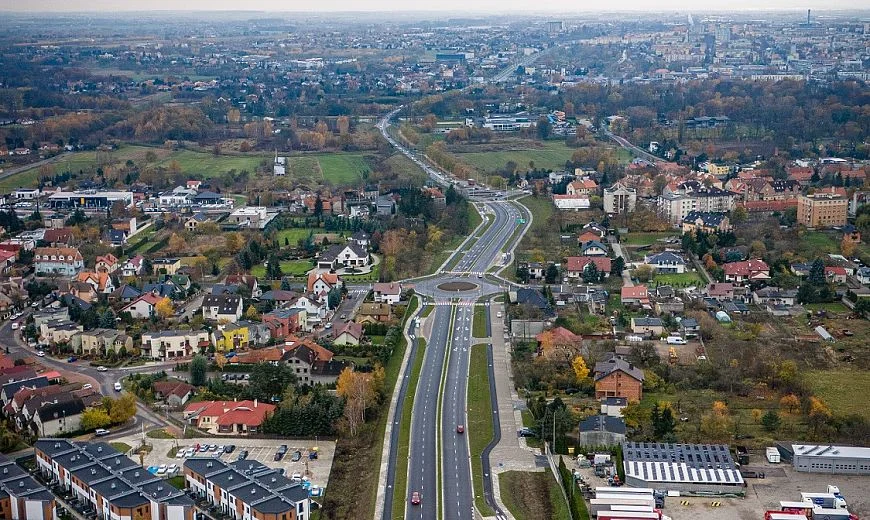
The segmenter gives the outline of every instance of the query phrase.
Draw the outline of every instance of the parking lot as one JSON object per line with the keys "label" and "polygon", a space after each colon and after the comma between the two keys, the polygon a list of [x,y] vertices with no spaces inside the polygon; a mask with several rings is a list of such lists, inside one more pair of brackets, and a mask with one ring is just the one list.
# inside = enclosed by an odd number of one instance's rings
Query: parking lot
{"label": "parking lot", "polygon": [[[143,465],[147,467],[175,464],[182,468],[185,459],[169,455],[175,448],[182,449],[192,448],[197,444],[226,446],[231,444],[235,446],[233,452],[220,454],[221,459],[228,462],[236,461],[242,449],[248,451],[247,460],[256,460],[272,468],[283,469],[288,477],[296,473],[308,479],[313,485],[323,488],[327,486],[335,448],[334,441],[312,440],[284,440],[236,438],[224,438],[211,437],[194,439],[157,439],[147,438],[147,444],[153,446],[152,451],[143,458]],[[135,447],[141,444],[141,435],[135,435],[115,440]],[[280,445],[287,445],[288,449],[286,455],[279,461],[274,460],[275,453]],[[215,456],[218,450],[198,453],[194,456]],[[309,455],[316,446],[317,459],[310,459]],[[299,450],[299,461],[292,461],[293,454]],[[138,456],[133,455],[134,461],[138,463]]]}
{"label": "parking lot", "polygon": [[[870,476],[848,476],[798,472],[794,470],[790,464],[770,464],[762,460],[762,455],[755,455],[751,461],[751,467],[765,472],[765,479],[747,479],[746,498],[687,497],[667,497],[663,512],[673,520],[761,520],[767,510],[779,510],[779,501],[800,501],[800,492],[825,492],[828,484],[838,486],[847,503],[849,512],[863,518],[870,514]],[[606,480],[594,476],[592,468],[580,468],[580,473],[593,489],[598,486],[607,486]]]}

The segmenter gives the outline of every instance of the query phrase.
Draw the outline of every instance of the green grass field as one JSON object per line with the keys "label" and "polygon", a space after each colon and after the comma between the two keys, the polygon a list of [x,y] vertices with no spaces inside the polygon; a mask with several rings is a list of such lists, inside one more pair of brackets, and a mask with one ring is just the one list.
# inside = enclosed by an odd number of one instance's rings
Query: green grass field
{"label": "green grass field", "polygon": [[807,371],[805,375],[814,393],[825,401],[835,415],[845,415],[856,414],[867,418],[870,413],[866,404],[862,399],[857,399],[853,396],[870,394],[870,371],[844,370]]}
{"label": "green grass field", "polygon": [[402,418],[400,427],[395,475],[393,502],[391,506],[394,518],[404,518],[405,506],[407,502],[407,481],[408,453],[410,448],[411,422],[412,409],[419,377],[422,367],[426,345],[426,341],[421,338],[416,355],[412,362],[412,369],[408,387],[402,407]]}
{"label": "green grass field", "polygon": [[279,247],[284,247],[285,243],[289,243],[289,247],[295,247],[299,240],[303,240],[307,238],[312,231],[315,235],[322,230],[319,229],[309,228],[286,228],[288,229],[283,229],[277,232],[277,238]]}
{"label": "green grass field", "polygon": [[110,442],[109,444],[116,450],[122,453],[126,453],[132,449],[133,448],[129,445],[125,443],[121,442]]}
{"label": "green grass field", "polygon": [[670,285],[682,287],[690,285],[700,285],[704,283],[700,276],[695,272],[687,272],[679,274],[656,274],[653,279],[654,282],[660,285]]}
{"label": "green grass field", "polygon": [[477,508],[483,516],[493,516],[494,512],[483,499],[483,470],[481,456],[483,451],[492,439],[493,433],[493,413],[490,397],[490,384],[487,353],[487,345],[483,344],[472,345],[471,352],[467,393],[467,415],[469,423],[466,427],[466,433],[469,437],[469,447],[474,485],[475,503]]}
{"label": "green grass field", "polygon": [[493,173],[503,168],[508,161],[514,161],[523,172],[528,167],[530,162],[534,162],[535,168],[554,169],[564,169],[566,161],[570,160],[576,149],[565,146],[563,142],[546,142],[540,147],[513,150],[461,153],[454,154],[462,161],[485,173]]}
{"label": "green grass field", "polygon": [[233,170],[237,172],[246,171],[254,175],[265,156],[230,156],[226,155],[216,156],[212,154],[187,150],[178,150],[156,164],[168,168],[173,161],[177,161],[182,171],[186,174],[207,179],[225,177]]}
{"label": "green grass field", "polygon": [[551,470],[547,469],[543,472],[530,472],[510,471],[499,474],[499,482],[502,499],[510,512],[518,520],[535,520],[545,518],[555,520],[570,520],[571,516],[562,496],[558,483],[552,475]]}
{"label": "green grass field", "polygon": [[288,174],[296,179],[313,183],[329,183],[335,185],[355,185],[360,183],[364,174],[370,172],[370,167],[364,156],[360,154],[345,154],[336,153],[327,155],[293,156],[288,158]]}
{"label": "green grass field", "polygon": [[[312,261],[305,259],[293,260],[281,261],[280,264],[282,272],[285,276],[292,276],[297,277],[305,275],[314,265]],[[251,273],[254,276],[258,278],[264,278],[266,273],[265,265],[261,264],[252,268]]]}
{"label": "green grass field", "polygon": [[483,338],[487,337],[486,327],[487,311],[488,307],[480,306],[476,306],[474,309],[473,323],[472,330],[474,338]]}

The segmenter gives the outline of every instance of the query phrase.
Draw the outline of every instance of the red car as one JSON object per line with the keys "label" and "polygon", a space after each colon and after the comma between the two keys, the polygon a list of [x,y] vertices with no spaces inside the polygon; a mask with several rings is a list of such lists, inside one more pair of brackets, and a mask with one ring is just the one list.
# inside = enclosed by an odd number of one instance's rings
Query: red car
{"label": "red car", "polygon": [[419,492],[414,491],[412,494],[410,501],[412,505],[419,505],[421,502],[421,498]]}
{"label": "red car", "polygon": [[460,425],[457,425],[456,432],[459,434],[463,434],[464,432],[464,425]]}

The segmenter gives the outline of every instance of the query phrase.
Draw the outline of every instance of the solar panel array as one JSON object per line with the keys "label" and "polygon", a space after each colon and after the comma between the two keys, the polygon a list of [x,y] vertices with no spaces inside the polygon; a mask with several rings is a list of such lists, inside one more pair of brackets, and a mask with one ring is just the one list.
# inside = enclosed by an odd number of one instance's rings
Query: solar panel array
{"label": "solar panel array", "polygon": [[727,445],[645,443],[626,442],[623,446],[623,455],[627,475],[636,478],[652,482],[683,482],[721,484],[742,484],[744,480],[735,466]]}

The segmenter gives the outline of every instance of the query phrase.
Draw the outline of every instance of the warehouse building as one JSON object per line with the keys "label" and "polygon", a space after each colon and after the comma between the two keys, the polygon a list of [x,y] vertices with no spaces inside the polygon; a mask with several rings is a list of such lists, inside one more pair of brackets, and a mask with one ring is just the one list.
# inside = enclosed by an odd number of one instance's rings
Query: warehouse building
{"label": "warehouse building", "polygon": [[112,520],[137,519],[160,520],[195,520],[194,501],[182,490],[175,488],[164,479],[156,476],[104,442],[74,442],[67,439],[53,438],[38,439],[34,446],[38,471],[72,494],[75,499],[86,504],[92,518]]}
{"label": "warehouse building", "polygon": [[243,460],[230,463],[209,457],[187,459],[184,464],[185,486],[195,495],[219,508],[222,514],[232,520],[308,520],[310,516],[310,500],[308,491],[300,483],[290,480],[277,470],[266,466],[254,460]]}
{"label": "warehouse building", "polygon": [[745,483],[731,456],[727,445],[646,443],[626,442],[622,445],[626,484],[633,487],[651,488],[686,493],[723,494],[743,495],[745,491]]}
{"label": "warehouse building", "polygon": [[819,445],[791,445],[791,456],[794,469],[798,471],[822,473],[839,474],[870,475],[870,448],[865,447]]}

